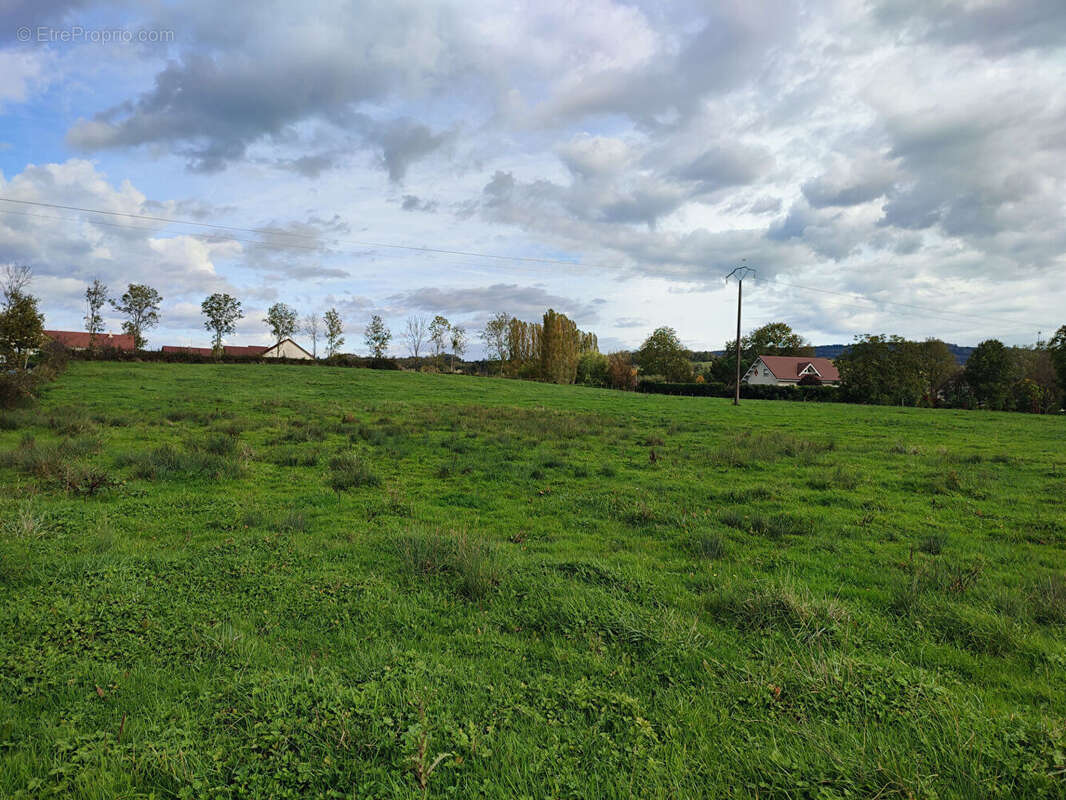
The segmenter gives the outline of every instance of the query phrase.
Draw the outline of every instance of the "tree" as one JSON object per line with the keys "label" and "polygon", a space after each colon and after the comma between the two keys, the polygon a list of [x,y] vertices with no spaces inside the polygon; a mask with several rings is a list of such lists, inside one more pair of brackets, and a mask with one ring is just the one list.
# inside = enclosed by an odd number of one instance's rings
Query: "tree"
{"label": "tree", "polygon": [[1007,407],[1011,389],[1016,380],[1016,364],[1008,348],[1000,340],[990,339],[981,342],[969,356],[964,371],[964,377],[978,402],[991,409],[1003,409]]}
{"label": "tree", "polygon": [[456,363],[456,359],[461,357],[466,351],[467,345],[467,338],[465,330],[461,327],[457,326],[453,326],[451,330],[452,362],[452,368],[454,372]]}
{"label": "tree", "polygon": [[327,348],[327,355],[331,358],[336,355],[340,347],[344,344],[343,329],[343,322],[339,314],[335,308],[330,308],[323,316],[325,324],[325,332]]}
{"label": "tree", "polygon": [[1062,325],[1048,343],[1047,347],[1050,352],[1058,377],[1059,384],[1066,389],[1066,325]]}
{"label": "tree", "polygon": [[5,370],[16,369],[25,370],[30,354],[40,347],[43,334],[44,319],[38,308],[38,300],[25,291],[31,279],[30,267],[6,265],[2,279],[3,302],[0,311],[0,356]]}
{"label": "tree", "polygon": [[941,340],[930,338],[920,343],[915,343],[914,356],[919,378],[922,384],[927,405],[936,406],[943,389],[954,375],[961,370],[948,345]]}
{"label": "tree", "polygon": [[451,330],[451,324],[444,316],[436,315],[430,324],[429,329],[429,340],[433,346],[435,359],[439,362],[441,354],[444,350]]}
{"label": "tree", "polygon": [[494,357],[499,361],[501,374],[504,369],[504,363],[508,348],[508,336],[512,318],[504,312],[498,312],[488,321],[480,333],[480,337],[485,343],[487,352],[490,358]]}
{"label": "tree", "polygon": [[321,333],[321,321],[319,316],[316,312],[312,312],[305,317],[301,325],[301,331],[310,339],[312,346],[312,357],[317,360],[317,346]]}
{"label": "tree", "polygon": [[145,331],[159,324],[159,306],[164,298],[154,289],[144,284],[129,284],[127,290],[118,301],[110,300],[114,309],[127,316],[127,320],[122,323],[122,331],[133,336],[136,349],[143,350],[146,344]]}
{"label": "tree", "polygon": [[634,390],[637,386],[637,369],[632,363],[631,355],[627,352],[615,352],[608,355],[608,381],[611,388],[622,390]]}
{"label": "tree", "polygon": [[582,354],[578,362],[575,383],[592,386],[608,386],[608,374],[609,362],[608,357],[598,352],[587,352]]}
{"label": "tree", "polygon": [[94,278],[92,284],[86,288],[85,294],[86,306],[86,312],[84,319],[89,337],[89,347],[94,348],[96,337],[103,331],[103,321],[101,310],[107,302],[107,287],[98,279]]}
{"label": "tree", "polygon": [[549,309],[544,315],[540,334],[541,357],[540,376],[542,380],[559,384],[569,384],[575,381],[581,349],[580,334],[575,323],[564,315]]}
{"label": "tree", "polygon": [[425,317],[417,316],[411,316],[406,321],[403,338],[407,345],[410,353],[413,358],[418,358],[422,347],[426,340],[428,333],[429,324]]}
{"label": "tree", "polygon": [[207,318],[204,325],[207,330],[214,331],[213,348],[217,356],[221,354],[223,337],[233,333],[236,328],[236,323],[244,316],[240,302],[227,293],[215,293],[204,300],[201,306],[202,312]]}
{"label": "tree", "polygon": [[279,302],[274,304],[268,309],[266,318],[263,320],[271,330],[275,343],[292,338],[296,332],[298,316],[295,310],[284,303]]}
{"label": "tree", "polygon": [[371,350],[373,357],[379,359],[384,357],[392,337],[391,333],[379,315],[373,315],[365,331],[365,340],[367,347]]}
{"label": "tree", "polygon": [[673,328],[664,326],[655,330],[644,342],[637,354],[636,360],[643,372],[650,375],[662,375],[668,382],[682,382],[691,381],[693,377],[692,367],[685,354],[686,352]]}

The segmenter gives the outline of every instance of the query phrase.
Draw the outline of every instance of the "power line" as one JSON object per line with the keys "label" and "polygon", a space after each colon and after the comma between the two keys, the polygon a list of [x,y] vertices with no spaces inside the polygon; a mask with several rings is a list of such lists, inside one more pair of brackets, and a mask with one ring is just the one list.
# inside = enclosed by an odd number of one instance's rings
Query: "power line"
{"label": "power line", "polygon": [[[59,204],[0,197],[0,202],[124,218],[149,222],[205,228],[221,232],[251,233],[260,236],[293,238],[315,241],[316,246],[302,245],[292,242],[276,242],[238,238],[228,233],[224,238],[219,237],[209,238],[203,234],[185,234],[205,240],[217,242],[236,241],[259,247],[273,247],[279,249],[302,249],[319,252],[324,241],[363,247],[384,248],[440,255],[480,258],[501,261],[555,265],[605,270],[622,269],[622,265],[591,264],[578,261],[526,256],[516,256],[391,243],[325,237],[269,228],[252,228]],[[767,278],[754,278],[759,282],[788,288],[861,300],[877,306],[892,306],[924,312],[919,315],[952,322],[949,317],[995,324],[1009,324],[1019,328],[1046,327],[1053,330],[1055,326],[988,315],[980,316],[914,304],[876,299],[853,292],[843,292],[783,282]],[[66,221],[67,218],[21,212],[10,209],[0,209],[0,213]],[[146,226],[130,225],[94,219],[90,223],[134,230],[145,230]],[[874,311],[895,316],[883,308],[850,307],[856,310]]]}

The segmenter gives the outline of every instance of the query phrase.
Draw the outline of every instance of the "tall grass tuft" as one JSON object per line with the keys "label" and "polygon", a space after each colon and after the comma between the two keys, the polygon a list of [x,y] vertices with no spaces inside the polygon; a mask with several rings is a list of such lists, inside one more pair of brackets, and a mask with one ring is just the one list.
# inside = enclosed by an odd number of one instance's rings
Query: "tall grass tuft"
{"label": "tall grass tuft", "polygon": [[398,553],[407,571],[418,576],[444,575],[452,579],[458,594],[470,600],[482,600],[499,585],[502,575],[502,569],[498,551],[488,543],[463,531],[447,532],[434,531],[426,533],[410,533],[397,540]]}
{"label": "tall grass tuft", "polygon": [[846,609],[834,600],[816,598],[806,589],[787,579],[759,580],[745,587],[734,586],[711,596],[706,603],[708,611],[720,619],[730,621],[738,628],[750,630],[778,630],[790,633],[805,641],[834,638],[840,634],[850,618]]}
{"label": "tall grass tuft", "polygon": [[331,459],[329,463],[330,474],[329,485],[336,491],[342,491],[364,487],[375,487],[381,485],[381,480],[361,457],[355,454],[341,454]]}

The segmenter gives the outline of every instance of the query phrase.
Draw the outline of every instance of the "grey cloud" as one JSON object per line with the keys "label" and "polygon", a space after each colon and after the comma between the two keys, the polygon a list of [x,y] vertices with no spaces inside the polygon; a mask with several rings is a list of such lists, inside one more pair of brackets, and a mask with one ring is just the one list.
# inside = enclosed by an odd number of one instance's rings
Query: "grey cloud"
{"label": "grey cloud", "polygon": [[552,294],[540,287],[501,283],[483,287],[450,289],[434,287],[426,287],[390,297],[389,302],[398,306],[430,312],[461,315],[468,314],[489,314],[502,311],[523,319],[538,319],[549,307],[570,315],[580,323],[587,324],[596,320],[598,315],[596,308],[604,303],[603,299],[579,300]]}
{"label": "grey cloud", "polygon": [[429,213],[435,213],[438,208],[438,202],[433,200],[428,200],[422,199],[415,195],[404,195],[402,200],[401,207],[405,211],[419,211]]}
{"label": "grey cloud", "polygon": [[752,202],[748,208],[749,212],[753,214],[767,214],[779,212],[782,206],[782,201],[779,197],[764,196]]}
{"label": "grey cloud", "polygon": [[630,317],[619,317],[614,320],[615,327],[624,328],[642,328],[648,326],[648,321],[642,318]]}
{"label": "grey cloud", "polygon": [[[383,100],[393,91],[431,74],[431,81],[448,81],[449,63],[418,49],[442,22],[445,11],[400,4],[362,12],[359,24],[352,24],[338,8],[322,9],[321,20],[312,14],[303,23],[285,26],[285,36],[280,36],[283,14],[272,4],[238,4],[217,7],[186,8],[187,14],[211,16],[219,28],[231,24],[223,47],[211,48],[211,34],[186,22],[182,29],[204,35],[206,42],[191,41],[180,60],[172,60],[155,77],[154,87],[135,99],[120,103],[72,126],[66,140],[73,147],[90,152],[163,143],[188,160],[188,168],[195,172],[215,172],[244,157],[249,146],[262,140],[282,141],[291,136],[291,126],[304,121],[323,122],[343,128],[350,125],[358,137],[379,150],[383,164],[395,182],[402,179],[411,162],[439,148],[448,137],[410,119],[379,121],[352,110],[361,103]],[[328,166],[326,158],[314,156],[282,161],[281,165],[313,176]]]}
{"label": "grey cloud", "polygon": [[857,153],[851,156],[850,162],[836,166],[828,172],[803,184],[802,191],[810,205],[815,208],[854,206],[874,200],[889,193],[894,186],[896,178],[894,169],[874,154]]}
{"label": "grey cloud", "polygon": [[707,191],[753,183],[773,168],[774,162],[772,154],[765,148],[735,144],[731,145],[716,145],[708,149],[695,159],[674,171],[681,179],[699,181]]}
{"label": "grey cloud", "polygon": [[946,0],[893,0],[879,4],[878,15],[885,24],[905,27],[921,37],[949,44],[975,44],[994,56],[1002,56],[1016,51],[1059,47],[1066,43],[1066,5],[1059,0],[994,0],[978,3],[963,3]]}

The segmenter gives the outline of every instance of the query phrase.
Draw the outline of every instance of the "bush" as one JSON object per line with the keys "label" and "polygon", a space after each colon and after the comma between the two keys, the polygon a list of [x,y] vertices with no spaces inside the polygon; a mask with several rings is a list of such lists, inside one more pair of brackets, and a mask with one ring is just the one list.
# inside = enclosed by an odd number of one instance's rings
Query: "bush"
{"label": "bush", "polygon": [[612,389],[631,391],[637,388],[637,369],[632,363],[630,354],[625,352],[617,352],[608,355],[608,373],[607,377],[609,385]]}
{"label": "bush", "polygon": [[387,358],[374,358],[370,360],[369,366],[371,369],[384,370],[399,370],[402,368],[395,360]]}
{"label": "bush", "polygon": [[28,404],[35,400],[38,386],[40,382],[38,376],[32,371],[19,369],[0,373],[0,408],[9,409]]}
{"label": "bush", "polygon": [[375,487],[380,485],[381,480],[357,454],[343,454],[333,458],[329,463],[331,474],[329,481],[330,486],[336,491],[341,491],[363,487]]}
{"label": "bush", "polygon": [[592,386],[603,387],[608,385],[608,370],[609,362],[607,356],[597,352],[589,352],[582,355],[578,363],[575,383]]}

